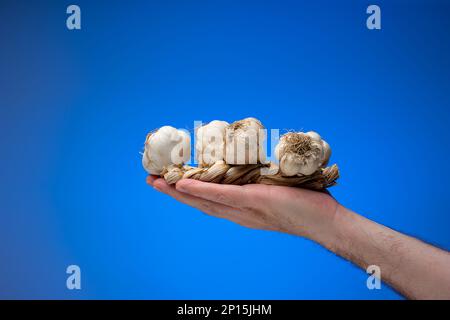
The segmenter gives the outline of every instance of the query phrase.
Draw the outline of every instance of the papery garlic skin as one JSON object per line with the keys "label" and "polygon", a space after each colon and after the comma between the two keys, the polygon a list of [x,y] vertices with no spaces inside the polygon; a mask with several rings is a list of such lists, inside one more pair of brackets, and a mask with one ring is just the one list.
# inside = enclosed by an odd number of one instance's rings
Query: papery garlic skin
{"label": "papery garlic skin", "polygon": [[218,161],[224,160],[225,146],[225,137],[226,129],[229,125],[229,123],[225,121],[214,120],[207,124],[198,128],[196,131],[196,141],[195,145],[196,153],[196,157],[200,167],[204,167],[212,165]]}
{"label": "papery garlic skin", "polygon": [[283,176],[310,175],[317,171],[320,168],[326,166],[331,155],[331,149],[328,143],[322,139],[318,133],[312,131],[305,133],[300,132],[296,133],[288,133],[281,137],[279,142],[275,149],[275,155],[280,163],[280,171]]}
{"label": "papery garlic skin", "polygon": [[324,167],[328,165],[329,160],[331,156],[331,148],[329,144],[324,140],[322,140],[323,150],[323,159],[322,166]]}
{"label": "papery garlic skin", "polygon": [[313,131],[310,131],[305,134],[309,136],[314,140],[314,141],[321,144],[322,154],[321,159],[321,165],[319,166],[323,167],[327,165],[331,156],[331,148],[329,144],[324,140],[321,137],[318,133]]}
{"label": "papery garlic skin", "polygon": [[148,173],[154,175],[159,175],[163,172],[164,168],[174,164],[177,165],[182,164],[188,161],[190,157],[190,136],[185,131],[176,129],[170,126],[163,126],[155,132],[147,135],[142,161],[143,166]]}
{"label": "papery garlic skin", "polygon": [[227,164],[232,164],[236,165],[264,163],[266,159],[264,144],[266,137],[266,133],[263,125],[257,118],[246,118],[244,119],[233,123],[226,128],[225,143],[225,160]]}

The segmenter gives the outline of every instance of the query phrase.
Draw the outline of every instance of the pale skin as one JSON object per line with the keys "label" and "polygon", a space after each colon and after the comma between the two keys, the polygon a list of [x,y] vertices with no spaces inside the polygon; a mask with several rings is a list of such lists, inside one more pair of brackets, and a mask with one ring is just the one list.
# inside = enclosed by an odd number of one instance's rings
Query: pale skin
{"label": "pale skin", "polygon": [[329,194],[298,188],[252,184],[242,186],[214,184],[188,179],[181,180],[174,186],[168,185],[164,179],[149,176],[146,182],[157,190],[166,194],[181,202],[196,208],[210,215],[230,220],[245,227],[283,232],[303,237],[316,242],[338,255],[352,262],[365,270],[370,265],[380,266],[382,280],[406,297],[412,299],[450,299],[450,253],[403,234],[372,221],[342,206]]}

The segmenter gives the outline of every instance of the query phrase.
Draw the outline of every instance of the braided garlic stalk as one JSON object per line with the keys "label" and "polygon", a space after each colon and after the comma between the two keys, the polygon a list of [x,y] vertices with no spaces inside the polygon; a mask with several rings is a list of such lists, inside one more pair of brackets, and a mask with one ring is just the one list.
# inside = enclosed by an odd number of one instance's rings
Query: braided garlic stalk
{"label": "braided garlic stalk", "polygon": [[[291,132],[283,135],[275,149],[275,155],[280,164],[270,163],[265,163],[266,158],[264,148],[265,131],[260,121],[254,118],[248,118],[229,124],[223,121],[213,121],[201,127],[196,130],[196,157],[199,163],[198,167],[184,165],[190,157],[190,142],[189,137],[185,132],[166,126],[147,136],[143,158],[144,168],[151,174],[162,176],[171,185],[179,180],[187,178],[216,183],[240,185],[254,183],[302,187],[317,190],[322,190],[334,185],[339,176],[339,171],[337,166],[326,167],[331,154],[330,146],[315,132]],[[262,174],[267,171],[271,174]]]}

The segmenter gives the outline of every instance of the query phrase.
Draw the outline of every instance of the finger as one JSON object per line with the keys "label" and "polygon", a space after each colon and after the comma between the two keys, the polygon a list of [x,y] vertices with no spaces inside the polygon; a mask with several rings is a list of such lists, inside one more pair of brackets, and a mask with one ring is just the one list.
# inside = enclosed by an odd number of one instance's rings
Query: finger
{"label": "finger", "polygon": [[176,187],[177,190],[200,198],[236,208],[248,206],[250,201],[249,197],[248,190],[240,186],[232,185],[224,185],[213,183],[209,183],[191,179],[183,179],[177,182]]}
{"label": "finger", "polygon": [[154,181],[159,178],[158,176],[150,175],[148,175],[146,179],[146,183],[150,185],[151,186],[153,186]]}
{"label": "finger", "polygon": [[181,192],[177,190],[172,186],[168,185],[164,179],[157,179],[153,184],[154,188],[168,195],[185,204],[189,205],[198,209],[208,214],[221,217],[225,217],[230,216],[236,214],[234,213],[239,210],[219,203],[214,202],[200,198]]}
{"label": "finger", "polygon": [[249,227],[255,229],[265,229],[270,230],[271,228],[266,224],[259,221],[249,216],[247,212],[244,212],[239,209],[231,207],[193,196],[185,193],[180,192],[173,187],[167,184],[167,182],[163,179],[157,179],[154,183],[154,188],[170,196],[183,203],[198,209],[209,215],[229,220],[242,226]]}

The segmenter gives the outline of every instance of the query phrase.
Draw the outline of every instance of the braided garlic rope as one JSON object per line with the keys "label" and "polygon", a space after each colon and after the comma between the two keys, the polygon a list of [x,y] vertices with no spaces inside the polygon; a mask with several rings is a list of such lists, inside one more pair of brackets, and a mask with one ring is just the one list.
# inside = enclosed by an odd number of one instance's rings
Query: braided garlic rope
{"label": "braided garlic rope", "polygon": [[280,165],[273,163],[266,163],[266,159],[263,142],[266,137],[266,133],[261,122],[255,118],[246,118],[229,124],[224,121],[215,120],[198,128],[195,134],[196,140],[195,144],[196,156],[199,166],[194,167],[183,164],[188,162],[191,153],[190,136],[185,132],[169,126],[164,126],[146,136],[142,164],[149,174],[162,176],[171,185],[182,179],[194,179],[206,182],[240,185],[249,184],[257,184],[278,185],[299,187],[317,190],[323,190],[334,185],[339,177],[339,170],[336,164],[326,168],[331,154],[331,149],[328,143],[317,133],[313,131],[305,132],[289,132],[283,135],[275,148],[274,153]]}
{"label": "braided garlic rope", "polygon": [[[314,190],[323,190],[336,184],[336,181],[339,177],[339,170],[336,164],[325,168],[321,168],[311,175],[299,176],[285,177],[280,174],[276,165],[272,163],[269,165],[258,164],[250,165],[229,165],[222,161],[219,161],[210,167],[202,167],[180,166],[172,165],[165,168],[161,175],[169,184],[173,184],[182,179],[193,179],[208,182],[226,184],[241,185],[253,183],[257,184],[276,185],[299,187]],[[263,174],[262,168],[269,173],[272,172],[275,174]]]}

